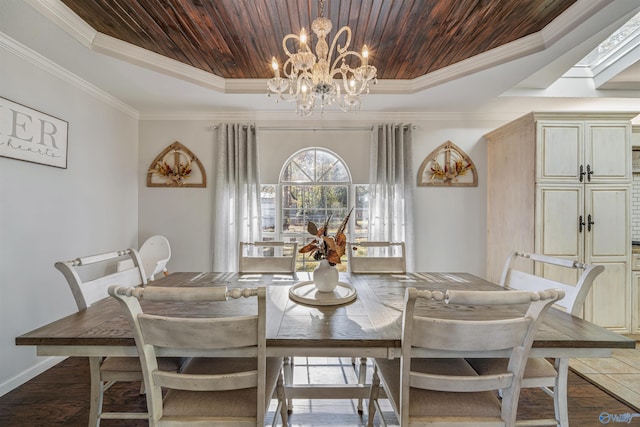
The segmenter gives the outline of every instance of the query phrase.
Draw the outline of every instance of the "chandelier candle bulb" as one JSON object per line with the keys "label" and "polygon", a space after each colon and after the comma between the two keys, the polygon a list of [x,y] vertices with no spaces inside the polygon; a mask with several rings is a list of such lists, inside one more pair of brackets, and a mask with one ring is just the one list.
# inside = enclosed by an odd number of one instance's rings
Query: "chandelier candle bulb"
{"label": "chandelier candle bulb", "polygon": [[301,51],[307,51],[307,37],[306,30],[303,28],[301,31],[300,35],[300,39]]}
{"label": "chandelier candle bulb", "polygon": [[363,62],[363,66],[366,67],[367,67],[368,63],[368,56],[369,52],[367,46],[365,45],[364,44],[362,52]]}
{"label": "chandelier candle bulb", "polygon": [[278,62],[277,62],[275,57],[272,57],[272,67],[274,71],[274,74],[275,78],[279,78],[280,77],[279,72],[279,67]]}

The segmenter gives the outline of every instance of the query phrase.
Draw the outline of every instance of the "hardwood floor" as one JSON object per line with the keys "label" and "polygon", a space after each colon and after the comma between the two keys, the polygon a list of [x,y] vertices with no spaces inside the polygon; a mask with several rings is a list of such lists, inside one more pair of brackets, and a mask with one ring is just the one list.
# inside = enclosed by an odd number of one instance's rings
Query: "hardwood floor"
{"label": "hardwood floor", "polygon": [[[0,398],[0,427],[46,427],[61,426],[87,426],[89,385],[88,364],[86,358],[69,358],[53,368]],[[625,405],[574,373],[570,371],[569,382],[569,413],[571,425],[577,427],[602,426],[599,417],[601,413],[618,414],[635,414],[635,410]],[[358,427],[366,425],[366,408],[363,415],[357,414],[355,402],[342,400],[295,400],[289,426],[311,426]],[[144,396],[139,395],[139,385],[121,383],[114,386],[105,399],[105,407],[115,410],[144,410],[146,406]],[[523,419],[552,415],[553,407],[551,398],[539,390],[523,390],[518,418]],[[348,359],[343,359],[326,368],[316,363],[309,367],[296,367],[296,382],[301,377],[312,379],[341,376],[347,381],[352,381],[353,370]],[[134,420],[106,420],[101,423],[101,427],[147,426],[146,421]],[[390,426],[398,424],[388,409],[384,414]],[[633,418],[631,425],[640,424],[639,418]],[[336,368],[341,374],[332,373]]]}

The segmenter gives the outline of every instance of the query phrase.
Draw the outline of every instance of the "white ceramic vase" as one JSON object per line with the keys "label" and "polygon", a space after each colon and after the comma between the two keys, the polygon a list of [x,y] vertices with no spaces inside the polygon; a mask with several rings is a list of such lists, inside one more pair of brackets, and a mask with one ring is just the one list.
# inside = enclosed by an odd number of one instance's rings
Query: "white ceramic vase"
{"label": "white ceramic vase", "polygon": [[332,292],[336,288],[338,284],[339,274],[337,269],[335,266],[331,266],[327,260],[321,260],[316,268],[313,273],[313,280],[317,290],[320,292]]}

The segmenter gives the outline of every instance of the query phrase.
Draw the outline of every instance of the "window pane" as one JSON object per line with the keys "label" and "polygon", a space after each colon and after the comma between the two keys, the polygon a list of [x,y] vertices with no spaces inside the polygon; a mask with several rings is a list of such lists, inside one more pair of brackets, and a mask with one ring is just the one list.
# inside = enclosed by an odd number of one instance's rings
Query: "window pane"
{"label": "window pane", "polygon": [[317,154],[316,177],[316,182],[349,182],[349,177],[345,165],[336,157],[330,153],[318,149]]}
{"label": "window pane", "polygon": [[309,175],[297,162],[292,161],[285,168],[283,176],[283,180],[287,182],[313,182],[313,175]]}
{"label": "window pane", "polygon": [[275,230],[276,211],[275,208],[275,185],[263,185],[261,188],[261,206],[262,224],[262,228],[263,232],[274,232]]}
{"label": "window pane", "polygon": [[369,185],[356,185],[355,190],[356,194],[355,199],[354,221],[355,227],[355,232],[357,236],[367,236],[369,227]]}

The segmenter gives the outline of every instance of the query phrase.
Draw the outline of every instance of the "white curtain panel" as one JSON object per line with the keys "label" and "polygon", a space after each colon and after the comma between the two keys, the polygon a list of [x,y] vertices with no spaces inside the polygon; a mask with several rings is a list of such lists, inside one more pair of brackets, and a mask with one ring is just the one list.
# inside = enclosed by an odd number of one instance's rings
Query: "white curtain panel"
{"label": "white curtain panel", "polygon": [[412,155],[412,126],[399,124],[381,124],[374,127],[372,131],[370,157],[370,214],[369,241],[405,242],[408,271],[414,271],[413,184],[414,178],[411,165]]}
{"label": "white curtain panel", "polygon": [[240,241],[261,241],[261,219],[258,157],[255,130],[253,125],[224,123],[218,126],[214,161],[216,168],[214,184],[212,242],[212,257],[213,271],[219,272],[238,271],[238,249]]}

